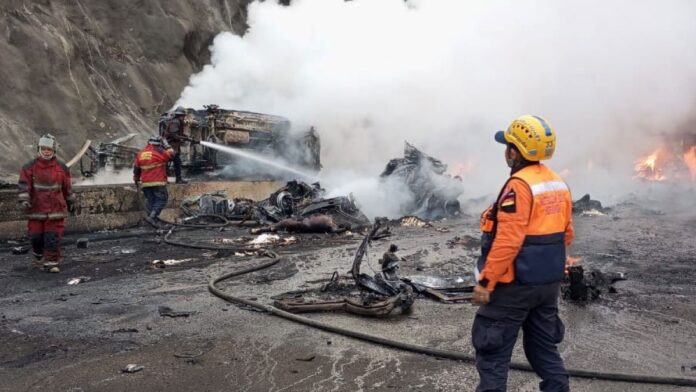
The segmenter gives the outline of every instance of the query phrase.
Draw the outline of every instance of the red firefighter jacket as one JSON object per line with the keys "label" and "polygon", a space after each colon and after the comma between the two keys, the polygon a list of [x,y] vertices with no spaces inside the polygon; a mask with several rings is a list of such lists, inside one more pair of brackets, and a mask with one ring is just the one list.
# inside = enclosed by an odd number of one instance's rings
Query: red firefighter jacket
{"label": "red firefighter jacket", "polygon": [[28,201],[32,205],[27,213],[28,218],[34,220],[44,220],[63,219],[67,217],[67,203],[74,200],[71,188],[71,177],[68,167],[61,161],[54,157],[48,161],[38,157],[25,165],[21,170],[18,184],[19,188],[18,201]]}
{"label": "red firefighter jacket", "polygon": [[172,150],[165,150],[160,146],[150,144],[137,154],[134,163],[134,181],[141,181],[143,187],[163,186],[167,184],[167,163],[174,153]]}

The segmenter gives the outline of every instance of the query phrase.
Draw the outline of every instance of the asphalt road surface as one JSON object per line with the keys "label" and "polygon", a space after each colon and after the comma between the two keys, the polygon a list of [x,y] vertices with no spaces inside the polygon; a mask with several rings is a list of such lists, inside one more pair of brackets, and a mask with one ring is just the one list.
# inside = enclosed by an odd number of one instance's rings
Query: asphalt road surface
{"label": "asphalt road surface", "polygon": [[[30,256],[0,252],[0,391],[474,391],[478,378],[473,365],[390,349],[317,330],[225,302],[207,292],[210,277],[264,260],[257,257],[163,245],[153,233],[134,238],[90,243],[86,250],[67,245],[61,274],[45,274],[30,266]],[[598,300],[584,305],[561,301],[561,315],[568,331],[560,349],[568,367],[602,371],[696,378],[696,240],[696,219],[653,210],[626,202],[605,216],[576,216],[577,241],[572,250],[586,268],[626,273],[627,280],[615,284],[616,294],[604,292]],[[296,290],[318,290],[335,271],[346,275],[362,235],[311,235],[296,236],[299,242],[274,248],[284,258],[278,265],[222,284],[226,291],[270,305],[274,296]],[[453,236],[477,238],[477,217],[435,222],[431,228],[394,226],[392,237],[374,243],[362,271],[369,273],[390,243],[398,243],[403,260],[400,275],[469,276],[478,251],[474,240],[447,246]],[[422,345],[471,353],[470,330],[475,308],[469,304],[443,304],[419,297],[410,314],[375,319],[342,313],[311,314],[307,317],[366,332]],[[689,388],[571,379],[573,391],[685,391]],[[191,242],[230,239],[246,234],[240,231],[185,231],[176,236]],[[534,374],[510,371],[509,391],[536,391],[539,380]],[[178,265],[157,268],[151,263],[155,260],[185,260]],[[136,373],[121,372],[130,363],[144,366]],[[89,277],[83,284],[67,285],[70,278]],[[519,343],[513,359],[525,360]],[[168,317],[165,306],[179,317]]]}

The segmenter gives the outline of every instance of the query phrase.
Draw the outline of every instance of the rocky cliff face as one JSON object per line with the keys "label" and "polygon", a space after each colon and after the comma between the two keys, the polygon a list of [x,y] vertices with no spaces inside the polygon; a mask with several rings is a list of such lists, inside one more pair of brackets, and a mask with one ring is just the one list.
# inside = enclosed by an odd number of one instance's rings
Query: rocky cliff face
{"label": "rocky cliff face", "polygon": [[60,156],[66,159],[72,157],[87,138],[97,141],[106,141],[133,132],[145,135],[156,132],[156,121],[160,113],[171,107],[193,72],[197,72],[209,59],[208,47],[215,35],[226,30],[242,35],[246,28],[246,7],[250,0],[85,0],[63,1],[41,0],[24,1],[4,0],[0,5],[0,135],[0,178],[13,178],[22,164],[34,155],[34,146],[39,135],[47,131],[56,135],[61,146]]}

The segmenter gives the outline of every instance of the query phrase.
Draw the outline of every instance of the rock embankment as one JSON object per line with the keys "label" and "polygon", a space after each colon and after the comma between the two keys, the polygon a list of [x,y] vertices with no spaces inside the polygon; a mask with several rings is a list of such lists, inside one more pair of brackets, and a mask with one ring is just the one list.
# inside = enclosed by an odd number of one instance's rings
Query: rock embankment
{"label": "rock embankment", "polygon": [[201,69],[209,60],[208,47],[217,33],[228,30],[242,35],[246,28],[246,7],[250,0],[78,0],[69,2],[45,0],[26,1],[11,0],[0,3],[0,136],[0,179],[12,179],[21,165],[34,154],[34,144],[41,133],[49,131],[57,136],[61,145],[61,157],[72,157],[87,137],[96,141],[110,140],[131,132],[143,134],[153,133],[158,115],[173,105],[191,74]]}

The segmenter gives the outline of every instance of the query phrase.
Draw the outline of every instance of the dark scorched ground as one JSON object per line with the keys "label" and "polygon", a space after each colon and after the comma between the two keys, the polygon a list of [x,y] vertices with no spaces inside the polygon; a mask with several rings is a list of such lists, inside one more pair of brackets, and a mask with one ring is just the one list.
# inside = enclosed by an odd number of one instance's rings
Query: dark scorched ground
{"label": "dark scorched ground", "polygon": [[[66,261],[60,274],[44,274],[29,266],[29,256],[0,253],[0,382],[1,391],[132,391],[139,390],[202,391],[473,391],[478,379],[473,365],[393,350],[315,330],[227,303],[207,292],[207,281],[212,277],[262,260],[221,252],[179,248],[157,242],[157,236],[150,233],[134,238],[90,243],[87,249],[65,246]],[[569,367],[607,371],[681,377],[696,377],[696,271],[696,220],[627,204],[615,208],[608,216],[576,216],[577,239],[571,254],[582,257],[584,266],[625,273],[628,280],[616,283],[617,294],[603,293],[600,299],[584,306],[562,301],[561,312],[568,332],[560,350]],[[300,243],[275,249],[285,257],[278,266],[222,284],[228,292],[267,303],[282,292],[320,288],[335,270],[346,274],[362,235],[299,235]],[[323,321],[413,343],[471,353],[470,330],[475,308],[468,304],[446,305],[418,298],[411,314],[381,319],[368,319],[341,313],[308,315]],[[395,227],[393,237],[375,243],[363,265],[364,273],[377,268],[378,258],[391,242],[398,244],[405,259],[400,274],[468,275],[478,251],[473,244],[446,245],[455,236],[477,236],[477,220],[474,216],[434,223],[435,228]],[[574,379],[571,384],[574,391],[680,391],[689,389]],[[533,374],[512,371],[510,375],[509,390],[535,391],[538,381]],[[240,233],[212,231],[181,232],[176,237],[189,236],[191,241]],[[163,269],[151,266],[154,259],[189,259],[193,260]],[[144,365],[143,371],[131,374],[120,372],[127,364]],[[161,306],[189,315],[176,317],[161,316]],[[67,285],[68,279],[87,275],[91,280],[77,285]],[[523,360],[524,356],[518,343],[513,358]]]}

